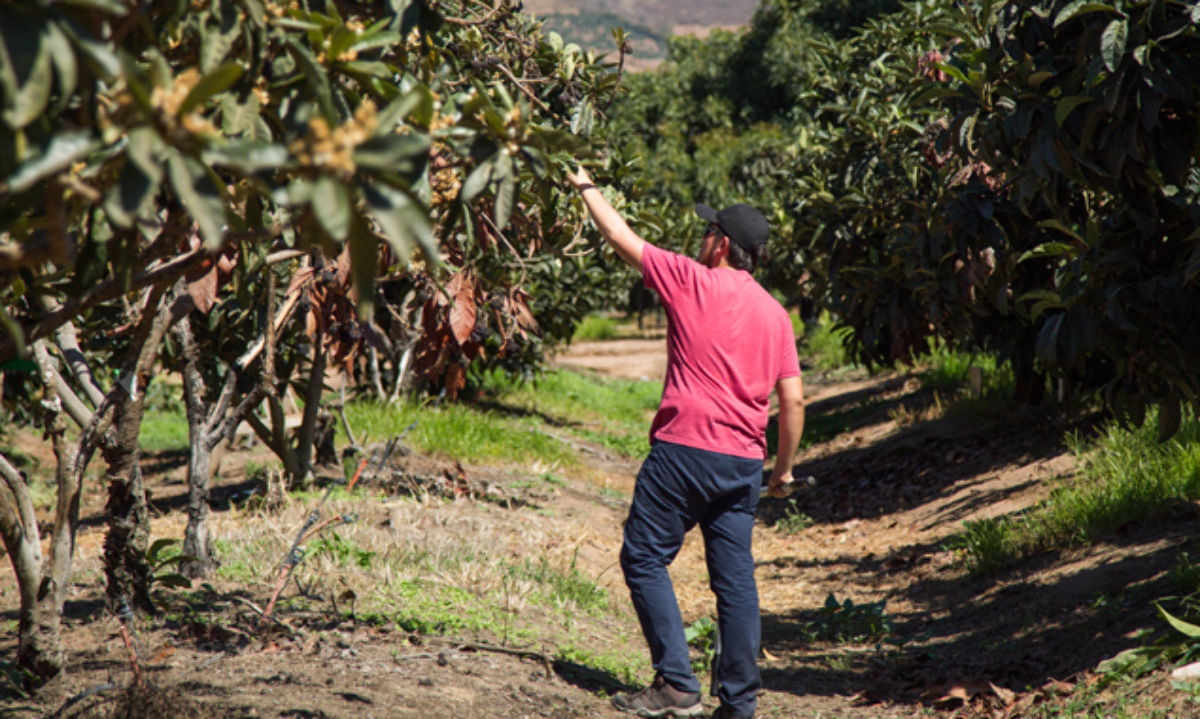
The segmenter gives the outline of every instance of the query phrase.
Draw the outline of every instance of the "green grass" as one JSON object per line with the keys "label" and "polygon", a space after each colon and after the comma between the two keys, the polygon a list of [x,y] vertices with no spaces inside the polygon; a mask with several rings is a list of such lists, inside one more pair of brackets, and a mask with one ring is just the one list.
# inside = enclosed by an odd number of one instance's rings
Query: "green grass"
{"label": "green grass", "polygon": [[572,642],[558,647],[555,658],[562,661],[569,662],[592,668],[604,673],[627,685],[641,685],[646,683],[648,665],[644,657],[616,652],[597,651],[581,647]]}
{"label": "green grass", "polygon": [[415,420],[418,424],[405,436],[405,443],[422,453],[452,458],[471,463],[557,463],[568,466],[575,466],[579,461],[572,449],[541,431],[540,423],[532,418],[509,417],[497,412],[481,410],[465,405],[422,406],[414,402],[392,405],[372,401],[347,403],[345,411],[349,422],[359,436],[378,442],[399,435]]}
{"label": "green grass", "polygon": [[190,445],[186,415],[180,410],[152,410],[148,409],[145,413],[140,429],[139,440],[142,450],[148,452],[157,452],[187,450]]}
{"label": "green grass", "polygon": [[649,451],[647,432],[661,396],[662,386],[660,382],[603,378],[566,370],[548,372],[533,383],[515,384],[496,372],[487,377],[483,388],[486,396],[504,406],[550,416],[563,423],[565,430],[587,440],[597,442],[622,455],[632,457],[644,457]]}
{"label": "green grass", "polygon": [[583,318],[576,327],[572,339],[579,341],[616,339],[619,335],[617,321],[610,317],[592,314]]}
{"label": "green grass", "polygon": [[822,312],[817,323],[810,328],[793,320],[795,331],[801,342],[800,347],[801,358],[818,372],[827,372],[854,365],[844,343],[849,330],[845,328],[836,328],[835,322],[828,312]]}
{"label": "green grass", "polygon": [[969,375],[971,366],[979,368],[981,375],[980,398],[1009,398],[1012,393],[1014,381],[1011,365],[1005,362],[999,362],[995,356],[986,354],[974,354],[951,349],[939,338],[930,342],[928,351],[915,362],[920,368],[919,375],[924,387],[941,392],[958,392],[969,389]]}
{"label": "green grass", "polygon": [[[365,434],[369,441],[381,441],[399,434],[415,420],[418,424],[406,437],[406,443],[421,452],[476,463],[542,464],[567,468],[581,467],[579,452],[562,438],[567,434],[598,442],[626,456],[643,456],[649,450],[645,434],[661,393],[660,383],[603,379],[563,370],[547,373],[535,382],[520,384],[497,372],[486,375],[481,386],[484,403],[477,407],[467,404],[428,406],[413,401],[392,405],[369,401],[351,402],[346,407],[347,418],[357,434]],[[546,432],[545,415],[562,428]]]}
{"label": "green grass", "polygon": [[966,550],[968,565],[977,572],[1012,565],[1023,557],[1045,550],[1090,543],[1133,521],[1150,521],[1166,515],[1177,507],[1200,499],[1200,420],[1187,416],[1178,434],[1163,444],[1157,441],[1157,413],[1151,413],[1143,427],[1130,429],[1111,422],[1095,440],[1088,442],[1076,436],[1067,438],[1082,467],[1077,477],[1055,488],[1048,499],[1021,515],[969,522],[953,544]]}
{"label": "green grass", "polygon": [[609,608],[609,598],[607,592],[580,572],[573,561],[568,570],[561,571],[551,567],[544,557],[539,557],[538,561],[534,562],[527,558],[524,562],[510,566],[509,574],[512,579],[531,581],[540,588],[533,593],[532,599],[547,606],[556,607],[575,607],[584,612],[592,614],[601,614]]}

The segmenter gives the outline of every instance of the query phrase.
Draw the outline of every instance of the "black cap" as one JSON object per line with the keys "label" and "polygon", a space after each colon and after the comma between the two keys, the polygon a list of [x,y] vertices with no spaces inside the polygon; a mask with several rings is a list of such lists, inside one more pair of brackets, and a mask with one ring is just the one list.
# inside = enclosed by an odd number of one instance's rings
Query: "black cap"
{"label": "black cap", "polygon": [[717,224],[723,232],[743,249],[748,251],[767,242],[769,231],[767,220],[759,210],[747,204],[735,204],[718,211],[698,202],[695,206],[695,213],[704,220]]}

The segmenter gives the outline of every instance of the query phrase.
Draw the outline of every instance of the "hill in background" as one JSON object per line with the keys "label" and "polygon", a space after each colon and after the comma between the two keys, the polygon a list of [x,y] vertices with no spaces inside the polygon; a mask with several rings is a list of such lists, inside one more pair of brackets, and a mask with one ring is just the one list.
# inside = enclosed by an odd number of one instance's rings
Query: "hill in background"
{"label": "hill in background", "polygon": [[610,29],[615,26],[623,27],[631,37],[634,55],[626,61],[631,69],[650,69],[666,58],[668,37],[673,34],[705,36],[712,28],[735,29],[748,23],[758,4],[758,0],[525,0],[525,11],[542,19],[545,29],[557,32],[568,42],[574,42],[585,48],[616,55]]}

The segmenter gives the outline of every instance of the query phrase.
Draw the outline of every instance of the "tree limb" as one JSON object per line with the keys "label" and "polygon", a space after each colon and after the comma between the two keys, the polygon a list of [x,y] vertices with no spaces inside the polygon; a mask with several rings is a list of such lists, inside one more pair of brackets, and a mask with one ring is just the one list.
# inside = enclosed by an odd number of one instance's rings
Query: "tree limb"
{"label": "tree limb", "polygon": [[20,557],[22,561],[30,562],[35,569],[40,567],[42,560],[40,544],[40,538],[33,501],[26,480],[16,468],[4,455],[0,453],[0,473],[13,499],[15,506],[10,507],[7,502],[0,502],[3,512],[11,512],[11,516],[0,518],[0,532],[3,532],[6,548],[14,558],[14,569],[21,573],[21,568],[17,567],[16,558]]}

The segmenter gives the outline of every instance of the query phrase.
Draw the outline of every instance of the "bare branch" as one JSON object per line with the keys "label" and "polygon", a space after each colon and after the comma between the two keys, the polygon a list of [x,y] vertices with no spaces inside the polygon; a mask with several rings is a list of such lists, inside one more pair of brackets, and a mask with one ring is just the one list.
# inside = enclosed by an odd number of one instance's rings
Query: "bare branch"
{"label": "bare branch", "polygon": [[[504,0],[497,0],[486,14],[482,16],[468,19],[444,16],[443,21],[449,24],[460,26],[476,26],[486,24],[492,20],[500,11],[504,9]],[[476,3],[481,5],[483,3]]]}
{"label": "bare branch", "polygon": [[553,114],[550,108],[518,79],[506,65],[502,64],[496,65],[502,73],[506,75],[508,79],[544,112],[549,115]]}
{"label": "bare branch", "polygon": [[259,337],[235,363],[238,368],[242,370],[248,367],[263,350],[269,337],[273,340],[274,335],[279,333],[291,318],[303,294],[304,284],[294,290],[286,299],[283,307],[273,324],[273,333],[265,337]]}
{"label": "bare branch", "polygon": [[33,351],[44,381],[53,382],[62,406],[79,427],[87,426],[92,418],[92,412],[78,397],[58,371],[55,359],[51,357],[47,349],[45,340],[39,340],[33,344]]}
{"label": "bare branch", "polygon": [[[56,311],[43,318],[26,334],[31,341],[45,337],[75,316],[101,303],[123,295],[125,290],[118,278],[110,278],[85,292],[72,298]],[[133,278],[130,288],[139,290],[151,286],[162,286],[177,279],[193,267],[209,257],[210,253],[202,247],[178,256],[151,269],[144,270]],[[15,355],[15,342],[9,337],[0,342],[0,361]]]}
{"label": "bare branch", "polygon": [[[0,473],[15,503],[11,510],[13,512],[12,519],[17,524],[9,526],[0,526],[5,535],[5,544],[9,551],[15,554],[23,550],[20,546],[21,540],[31,545],[29,558],[39,566],[42,560],[41,556],[40,539],[34,505],[26,480],[20,472],[4,455],[0,453]],[[10,532],[17,532],[10,537]]]}
{"label": "bare branch", "polygon": [[74,324],[68,321],[55,330],[55,341],[73,375],[80,384],[85,394],[94,408],[102,401],[104,394],[91,370],[90,366],[78,343],[77,334]]}

